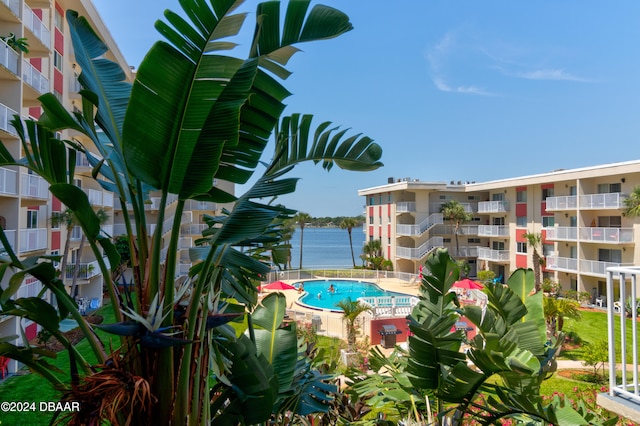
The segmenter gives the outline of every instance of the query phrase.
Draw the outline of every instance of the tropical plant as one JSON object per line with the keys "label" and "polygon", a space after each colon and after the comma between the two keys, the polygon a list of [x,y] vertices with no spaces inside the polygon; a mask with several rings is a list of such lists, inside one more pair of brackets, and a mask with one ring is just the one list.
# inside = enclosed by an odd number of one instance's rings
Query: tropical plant
{"label": "tropical plant", "polygon": [[[540,384],[555,368],[555,356],[560,346],[561,338],[547,345],[542,307],[542,293],[531,294],[535,284],[532,270],[517,269],[508,280],[507,286],[486,283],[484,290],[489,300],[486,308],[470,305],[461,307],[454,292],[449,291],[459,276],[458,267],[445,249],[439,249],[427,259],[425,264],[429,273],[424,275],[419,302],[410,315],[410,331],[408,356],[405,361],[371,355],[372,368],[379,373],[388,371],[392,373],[356,378],[353,388],[360,396],[371,395],[370,403],[396,409],[398,416],[423,424],[460,425],[477,423],[487,425],[509,419],[521,422],[563,425],[590,424],[608,424],[591,412],[577,410],[561,400],[544,401],[540,394]],[[464,353],[461,349],[466,336],[454,326],[463,317],[477,328],[478,334],[469,341],[469,347]]]}
{"label": "tropical plant", "polygon": [[354,268],[356,267],[355,258],[353,248],[352,235],[352,231],[354,227],[358,226],[359,221],[355,218],[346,218],[341,221],[339,225],[341,229],[346,229],[348,233],[349,237],[350,248],[351,250],[352,260]]}
{"label": "tropical plant", "polygon": [[10,47],[17,52],[29,53],[29,44],[26,38],[22,37],[18,37],[11,31],[8,36],[0,36],[0,40],[1,39]]}
{"label": "tropical plant", "polygon": [[587,342],[583,347],[582,364],[593,368],[593,376],[596,378],[602,378],[602,372],[604,372],[604,364],[608,361],[609,351],[607,340],[599,340],[595,342]]}
{"label": "tropical plant", "polygon": [[382,265],[385,259],[382,255],[382,243],[380,239],[373,239],[366,242],[363,247],[363,253],[361,257],[365,266],[369,268],[379,270],[383,269]]}
{"label": "tropical plant", "polygon": [[535,277],[535,291],[538,292],[542,289],[541,272],[541,268],[544,263],[544,258],[540,254],[538,250],[541,246],[542,242],[542,237],[541,233],[537,233],[529,232],[531,233],[526,233],[522,236],[526,239],[528,245],[533,249],[532,256],[533,269]]}
{"label": "tropical plant", "polygon": [[343,310],[343,314],[342,318],[347,331],[348,352],[353,352],[356,342],[359,328],[357,322],[358,318],[362,313],[371,312],[373,308],[369,305],[365,304],[358,300],[353,301],[350,297],[337,302],[336,306]]}
{"label": "tropical plant", "polygon": [[459,256],[459,240],[458,236],[462,225],[472,220],[473,216],[465,210],[464,206],[456,200],[451,200],[444,203],[440,206],[440,212],[443,216],[443,219],[452,222],[454,227],[454,232],[456,244],[456,256]]}
{"label": "tropical plant", "polygon": [[578,319],[580,318],[579,303],[575,300],[563,298],[547,297],[543,297],[543,304],[544,314],[550,336],[551,335],[557,336],[559,332],[563,332],[564,322],[565,318]]}
{"label": "tropical plant", "polygon": [[491,270],[482,270],[477,272],[477,278],[481,283],[493,282],[493,281],[496,276],[495,272]]}
{"label": "tropical plant", "polygon": [[[335,9],[299,0],[290,2],[282,18],[278,1],[258,4],[254,36],[246,60],[221,54],[236,47],[231,40],[240,31],[247,15],[234,12],[241,2],[230,0],[182,0],[183,14],[165,12],[167,22],[157,21],[156,28],[168,40],[155,43],[139,67],[134,85],[126,83],[124,71],[104,57],[107,49],[84,18],[69,10],[66,16],[79,68],[83,109],[69,114],[52,93],[40,97],[44,113],[38,122],[14,119],[25,157],[17,160],[0,144],[0,165],[22,165],[47,180],[51,193],[73,211],[95,255],[118,322],[102,327],[120,338],[106,349],[70,298],[52,263],[58,257],[36,256],[21,260],[9,248],[7,258],[0,258],[0,279],[10,271],[16,271],[0,294],[1,314],[31,319],[58,339],[70,351],[72,380],[64,398],[81,402],[81,413],[70,413],[76,422],[124,424],[257,424],[288,414],[303,416],[329,409],[332,386],[306,363],[292,326],[283,326],[284,303],[280,297],[270,298],[265,309],[257,308],[256,280],[270,269],[261,253],[265,244],[280,241],[280,220],[293,217],[295,211],[262,202],[295,191],[296,179],[282,177],[303,161],[315,161],[329,171],[335,164],[342,169],[364,171],[380,168],[381,148],[365,135],[348,136],[327,122],[313,128],[311,115],[282,116],[288,91],[277,81],[290,75],[284,67],[299,43],[335,37],[353,28],[346,15]],[[114,243],[100,231],[99,220],[84,191],[72,185],[77,155],[85,156],[93,168],[92,177],[105,189],[115,193],[129,237],[134,293],[121,299],[107,266],[121,264]],[[235,203],[218,217],[205,216],[208,227],[189,255],[193,265],[185,282],[177,286],[175,275],[179,228],[186,200]],[[59,387],[66,386],[46,362],[47,351],[0,342],[0,355],[15,358]],[[70,315],[75,319],[98,360],[92,366],[59,331],[60,321]],[[272,134],[275,139],[273,158],[247,192],[237,197],[211,184],[216,178],[243,185],[255,174]],[[55,296],[57,309],[40,298],[13,298],[27,273],[40,281]],[[144,205],[152,193],[159,195],[156,229],[148,235]],[[67,129],[80,133],[92,143],[86,144],[56,138],[54,133]],[[173,222],[166,216],[170,193],[178,195],[172,206]],[[7,236],[0,229],[0,242],[8,248]],[[103,401],[126,402],[116,407]]]}
{"label": "tropical plant", "polygon": [[635,217],[640,216],[640,186],[636,186],[628,197],[624,199],[624,208],[622,214],[624,216],[631,217]]}
{"label": "tropical plant", "polygon": [[299,269],[302,269],[303,261],[303,239],[304,229],[307,223],[311,220],[311,216],[308,213],[300,212],[295,215],[294,219],[295,223],[299,226],[300,230],[300,254]]}

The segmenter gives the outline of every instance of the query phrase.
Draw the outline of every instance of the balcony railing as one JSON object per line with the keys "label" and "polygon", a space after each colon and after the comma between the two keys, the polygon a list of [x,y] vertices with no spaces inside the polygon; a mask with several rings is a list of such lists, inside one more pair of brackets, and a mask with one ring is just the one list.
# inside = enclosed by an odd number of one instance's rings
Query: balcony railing
{"label": "balcony railing", "polygon": [[42,94],[49,92],[49,80],[28,61],[23,59],[23,64],[22,75],[23,81],[33,87],[37,91]]}
{"label": "balcony railing", "polygon": [[[14,252],[15,252],[16,244],[16,230],[4,230],[5,236],[6,236],[9,243],[9,245]],[[6,250],[2,243],[0,241],[0,252],[5,252]]]}
{"label": "balcony railing", "polygon": [[48,186],[46,181],[42,178],[36,175],[32,175],[23,173],[21,175],[21,195],[27,197],[48,199]]}
{"label": "balcony railing", "polygon": [[20,287],[17,292],[15,297],[16,299],[20,298],[37,297],[41,291],[43,286],[39,280],[28,282],[25,280]]}
{"label": "balcony railing", "polygon": [[605,277],[607,268],[615,268],[627,265],[620,263],[599,261],[583,259],[570,258],[555,256],[548,256],[546,259],[546,269],[567,272],[577,273],[599,277]]}
{"label": "balcony railing", "polygon": [[90,189],[84,189],[84,191],[87,195],[89,199],[89,203],[94,206],[113,207],[114,201],[113,193],[107,191]]}
{"label": "balcony railing", "polygon": [[188,200],[185,204],[184,210],[198,210],[209,211],[209,212],[217,210],[217,204],[213,202],[208,202],[192,200]]}
{"label": "balcony railing", "polygon": [[546,269],[550,270],[554,270],[570,272],[578,272],[578,259],[555,256],[546,256]]}
{"label": "balcony railing", "polygon": [[[463,206],[465,212],[468,213],[476,213],[478,210],[478,203],[461,203],[459,204]],[[444,202],[437,202],[433,203],[430,203],[430,211],[433,212],[440,212],[441,206],[446,203]]]}
{"label": "balcony railing", "polygon": [[621,193],[606,193],[602,194],[596,194],[584,195],[579,197],[580,209],[620,209],[624,207],[624,198]]}
{"label": "balcony railing", "polygon": [[632,228],[616,228],[594,227],[584,227],[579,229],[581,241],[594,242],[599,242],[615,244],[622,243],[632,243],[634,239],[634,232]]}
{"label": "balcony railing", "polygon": [[13,135],[17,135],[17,133],[10,121],[13,120],[14,116],[19,114],[16,111],[0,103],[0,129],[8,133]]}
{"label": "balcony railing", "polygon": [[546,198],[546,211],[554,211],[573,210],[577,209],[578,201],[577,199],[578,197],[574,195],[570,196],[566,196],[550,197]]}
{"label": "balcony railing", "polygon": [[0,64],[6,68],[17,76],[19,75],[18,72],[19,54],[13,49],[4,41],[0,39]]}
{"label": "balcony railing", "polygon": [[462,257],[478,257],[478,249],[481,247],[475,246],[460,246],[457,250],[455,244],[449,244],[445,246],[448,250],[451,255],[455,257],[457,256]]}
{"label": "balcony railing", "polygon": [[20,1],[18,0],[0,0],[0,2],[5,4],[17,17],[20,17]]}
{"label": "balcony railing", "polygon": [[419,236],[437,224],[443,224],[443,215],[439,213],[435,213],[423,220],[418,224],[414,225],[406,224],[400,224],[396,225],[396,232],[398,235]]}
{"label": "balcony railing", "polygon": [[488,248],[482,247],[478,247],[478,259],[499,262],[509,262],[509,250],[495,250]]}
{"label": "balcony railing", "polygon": [[46,25],[42,21],[25,3],[23,9],[23,23],[30,31],[34,33],[39,40],[48,48],[50,48],[51,38],[50,31]]}
{"label": "balcony railing", "polygon": [[623,266],[629,266],[622,263],[608,262],[588,260],[580,259],[580,273],[582,274],[596,276],[601,277],[605,277],[607,268],[615,268]]}
{"label": "balcony railing", "polygon": [[[479,231],[479,225],[462,225],[459,227],[458,236],[477,236]],[[451,225],[438,225],[434,232],[438,234],[445,235],[455,235],[455,227]]]}
{"label": "balcony railing", "polygon": [[433,237],[423,244],[416,248],[398,247],[396,249],[396,256],[402,258],[417,260],[420,260],[434,249],[443,246],[443,237]]}
{"label": "balcony railing", "polygon": [[416,212],[416,203],[414,202],[400,202],[396,203],[396,213]]}
{"label": "balcony railing", "polygon": [[[607,303],[607,324],[609,387],[608,394],[598,394],[597,403],[605,408],[623,415],[635,421],[640,421],[640,403],[639,354],[640,340],[638,322],[634,320],[628,322],[626,315],[616,312],[614,303]],[[625,301],[629,298],[634,301],[639,297],[637,290],[638,278],[640,271],[640,267],[615,267],[607,270],[607,295],[619,294],[620,300]],[[630,303],[630,312],[631,318],[638,318],[638,308],[637,303]],[[630,280],[630,294],[627,293],[628,285]],[[630,348],[631,354],[626,353]]]}
{"label": "balcony railing", "polygon": [[[91,262],[78,264],[78,273],[77,278],[80,279],[87,280],[99,275],[101,275],[101,271],[99,268],[99,264],[97,260]],[[76,269],[76,264],[66,265],[65,279],[69,280],[73,279],[73,276]],[[104,260],[107,264],[108,267],[109,265],[107,258],[105,256]]]}
{"label": "balcony railing", "polygon": [[509,226],[503,225],[478,225],[478,236],[495,237],[509,237]]}
{"label": "balcony railing", "polygon": [[9,169],[0,167],[0,193],[13,195],[17,195],[17,172]]}
{"label": "balcony railing", "polygon": [[478,202],[478,213],[494,213],[509,212],[509,201],[487,201],[485,202]]}
{"label": "balcony railing", "polygon": [[47,228],[30,228],[28,229],[20,229],[20,253],[37,250],[42,250],[47,248]]}
{"label": "balcony railing", "polygon": [[187,264],[179,263],[181,264],[176,265],[176,274],[175,272],[176,277],[187,276],[192,265],[191,263]]}
{"label": "balcony railing", "polygon": [[546,239],[552,241],[577,241],[578,233],[578,228],[574,227],[559,227],[551,227],[545,228],[546,235]]}
{"label": "balcony railing", "polygon": [[208,225],[204,224],[192,224],[188,225],[182,225],[180,235],[183,236],[197,235],[201,235],[204,230],[208,228]]}

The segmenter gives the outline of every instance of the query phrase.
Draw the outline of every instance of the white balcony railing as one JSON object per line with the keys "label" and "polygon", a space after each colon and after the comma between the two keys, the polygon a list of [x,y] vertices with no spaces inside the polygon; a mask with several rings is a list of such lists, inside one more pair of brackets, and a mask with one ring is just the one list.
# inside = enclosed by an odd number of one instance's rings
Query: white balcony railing
{"label": "white balcony railing", "polygon": [[40,176],[23,173],[21,175],[21,188],[20,192],[22,196],[36,198],[48,199],[48,185],[46,181],[42,178]]}
{"label": "white balcony railing", "polygon": [[509,226],[503,225],[478,225],[478,236],[495,237],[509,237]]}
{"label": "white balcony railing", "polygon": [[443,223],[443,215],[439,213],[436,213],[431,215],[423,220],[418,224],[414,225],[406,224],[396,224],[396,232],[398,235],[419,236],[421,235],[435,225]]}
{"label": "white balcony railing", "polygon": [[[478,203],[460,203],[461,206],[463,206],[465,212],[468,213],[474,213],[478,212]],[[430,203],[430,211],[433,212],[440,212],[441,206],[446,203],[441,201],[439,202]]]}
{"label": "white balcony railing", "polygon": [[421,259],[433,250],[438,247],[443,247],[443,237],[433,237],[426,242],[422,244],[417,248],[397,247],[396,250],[396,257],[417,260]]}
{"label": "white balcony railing", "polygon": [[566,196],[550,197],[546,198],[546,211],[552,211],[575,210],[578,204],[577,196],[573,195],[571,196]]}
{"label": "white balcony railing", "polygon": [[0,2],[5,4],[16,16],[17,17],[21,17],[20,12],[20,0],[0,0]]}
{"label": "white balcony railing", "polygon": [[76,167],[91,167],[91,165],[86,157],[87,156],[79,153],[78,154],[76,157]]}
{"label": "white balcony railing", "polygon": [[193,246],[193,242],[191,238],[185,237],[181,237],[180,239],[179,237],[178,248],[181,249],[187,249]]}
{"label": "white balcony railing", "polygon": [[578,272],[578,259],[572,258],[563,257],[555,256],[547,256],[545,264],[547,270],[555,270],[569,272]]}
{"label": "white balcony railing", "polygon": [[599,242],[615,244],[622,243],[632,243],[634,239],[634,232],[632,228],[616,228],[594,227],[584,227],[579,229],[580,241],[595,242]]}
{"label": "white balcony railing", "polygon": [[0,193],[4,194],[17,195],[17,172],[6,168],[0,167]]}
{"label": "white balcony railing", "polygon": [[396,213],[416,212],[416,203],[414,202],[400,202],[396,203]]}
{"label": "white balcony railing", "polygon": [[187,236],[196,235],[200,236],[204,230],[208,228],[208,225],[204,224],[192,224],[188,225],[182,225],[180,235],[183,236]]}
{"label": "white balcony railing", "polygon": [[605,277],[607,268],[615,268],[623,266],[629,266],[621,263],[609,262],[608,262],[580,259],[580,273],[582,274],[600,277]]}
{"label": "white balcony railing", "polygon": [[583,195],[579,197],[580,209],[620,209],[624,207],[624,198],[621,193],[605,193],[601,194],[597,194]]}
{"label": "white balcony railing", "polygon": [[13,49],[4,41],[0,39],[0,64],[17,76],[18,72],[19,54]]}
{"label": "white balcony railing", "polygon": [[[458,234],[460,236],[477,236],[479,231],[479,225],[462,225],[459,227]],[[434,228],[434,233],[441,235],[455,235],[455,226],[449,225],[442,225],[437,225],[435,229]]]}
{"label": "white balcony railing", "polygon": [[[78,264],[78,273],[77,278],[80,279],[87,280],[102,274],[97,260],[91,262]],[[65,279],[69,280],[73,279],[73,276],[76,269],[76,264],[67,264],[65,274]],[[103,259],[108,267],[109,265],[108,259],[105,257]]]}
{"label": "white balcony railing", "polygon": [[487,201],[485,202],[478,202],[478,213],[494,213],[509,212],[509,201]]}
{"label": "white balcony railing", "polygon": [[563,227],[559,226],[557,227],[551,227],[545,228],[546,234],[546,239],[552,241],[577,241],[578,233],[578,228],[574,227]]}
{"label": "white balcony railing", "polygon": [[70,240],[73,241],[80,241],[83,235],[82,228],[79,226],[74,226],[71,231]]}
{"label": "white balcony railing", "polygon": [[23,59],[22,75],[23,81],[30,85],[37,91],[42,94],[49,92],[49,80],[28,61]]}
{"label": "white balcony railing", "polygon": [[16,131],[12,124],[10,123],[13,119],[15,115],[19,115],[16,111],[0,103],[0,130],[3,130],[8,133],[13,135],[17,135]]}
{"label": "white balcony railing", "polygon": [[455,243],[451,244],[447,244],[446,247],[451,255],[455,257],[457,256],[462,257],[478,257],[478,252],[479,246],[461,246],[456,249]]}
{"label": "white balcony railing", "polygon": [[50,31],[46,25],[42,21],[25,3],[23,6],[23,23],[30,31],[34,33],[39,40],[47,47],[45,48],[50,48],[51,40],[51,36]]}
{"label": "white balcony railing", "polygon": [[546,256],[546,269],[567,272],[577,273],[599,277],[605,277],[607,268],[625,266],[625,264],[620,263],[599,261],[583,259],[570,258],[555,256]]}
{"label": "white balcony railing", "polygon": [[42,283],[38,280],[32,280],[28,283],[25,279],[22,284],[19,288],[17,292],[15,297],[16,299],[20,298],[37,297],[41,291],[43,287]]}
{"label": "white balcony railing", "polygon": [[499,262],[509,262],[509,250],[494,250],[489,248],[483,247],[478,247],[478,259]]}
{"label": "white balcony railing", "polygon": [[19,229],[20,239],[20,253],[37,250],[42,250],[47,248],[47,228],[31,228],[27,229]]}
{"label": "white balcony railing", "polygon": [[176,278],[183,276],[187,276],[192,265],[191,263],[187,264],[179,263],[181,264],[176,265]]}
{"label": "white balcony railing", "polygon": [[184,210],[198,210],[209,211],[211,212],[217,210],[217,204],[213,202],[209,202],[192,200],[188,200],[185,204]]}
{"label": "white balcony railing", "polygon": [[[16,244],[16,230],[4,230],[5,235],[9,243],[9,245],[14,252],[15,252]],[[5,249],[1,242],[0,244],[0,252],[6,251],[5,250]]]}
{"label": "white balcony railing", "polygon": [[[600,394],[597,398],[597,403],[607,409],[623,414],[620,409],[624,408],[624,412],[629,418],[629,413],[634,413],[636,422],[639,416],[640,408],[639,352],[640,340],[638,322],[634,320],[628,321],[625,314],[616,313],[614,303],[607,303],[607,312],[608,357],[609,389],[608,394]],[[635,301],[639,298],[637,287],[640,267],[615,267],[607,270],[607,277],[606,281],[607,295],[619,294],[619,299],[625,304],[628,299]],[[630,303],[630,312],[631,318],[638,318],[638,303]],[[630,280],[630,287],[626,286]],[[628,295],[627,289],[631,289]],[[630,355],[626,352],[630,350]]]}

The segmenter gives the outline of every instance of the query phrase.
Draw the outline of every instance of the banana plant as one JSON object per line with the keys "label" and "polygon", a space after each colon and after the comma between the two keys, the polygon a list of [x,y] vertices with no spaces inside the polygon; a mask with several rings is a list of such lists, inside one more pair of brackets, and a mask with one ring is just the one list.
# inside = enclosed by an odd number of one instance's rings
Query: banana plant
{"label": "banana plant", "polygon": [[[367,171],[380,167],[381,148],[365,135],[351,135],[328,122],[313,126],[311,115],[299,114],[283,117],[284,101],[290,94],[280,82],[291,74],[285,67],[300,43],[337,37],[353,28],[347,16],[334,8],[311,4],[308,0],[291,0],[284,9],[279,2],[258,3],[253,40],[245,57],[228,54],[237,48],[233,41],[245,23],[246,14],[237,12],[241,0],[181,0],[182,14],[165,11],[165,21],[157,21],[156,28],[165,39],[154,44],[139,67],[134,84],[127,82],[124,71],[103,56],[108,49],[85,19],[72,10],[66,14],[80,75],[82,109],[71,114],[51,93],[39,98],[44,112],[38,123],[26,121],[30,136],[22,135],[26,159],[14,159],[7,149],[0,149],[0,165],[25,165],[48,180],[51,193],[73,211],[99,263],[117,323],[104,327],[119,337],[120,346],[113,350],[104,348],[62,287],[51,263],[42,258],[26,263],[14,255],[0,261],[0,266],[31,274],[56,294],[60,320],[69,311],[80,324],[98,359],[97,374],[82,357],[74,358],[86,375],[80,387],[68,389],[66,398],[81,398],[104,381],[130,376],[149,387],[151,397],[133,401],[122,413],[122,419],[137,424],[222,424],[223,419],[250,424],[266,422],[275,410],[307,413],[328,408],[331,388],[302,361],[295,341],[287,338],[284,351],[268,352],[261,345],[266,323],[261,319],[252,320],[257,298],[255,281],[268,270],[263,247],[281,241],[281,223],[296,213],[284,206],[269,204],[273,198],[295,191],[297,179],[284,176],[302,161],[320,162],[327,171],[334,165],[346,170]],[[119,265],[119,255],[112,241],[101,233],[98,218],[83,192],[72,185],[73,167],[76,156],[85,156],[92,167],[92,177],[118,200],[129,238],[135,292],[132,298],[122,298],[112,280],[107,265]],[[179,232],[181,215],[188,200],[233,203],[233,207],[219,216],[207,216],[208,227],[189,255],[194,265],[182,287],[173,280],[176,267]],[[143,206],[152,193],[160,196],[156,230],[149,236]],[[213,186],[214,178],[242,185],[258,174],[254,185],[240,197]],[[178,195],[171,229],[162,229],[170,194]],[[85,142],[56,140],[51,133],[66,130],[80,132]],[[117,415],[117,409],[106,413],[96,409],[93,421]],[[235,332],[231,324],[247,321],[247,335]],[[18,292],[15,284],[3,296],[5,302]],[[270,159],[263,158],[272,139],[274,148]],[[163,235],[168,241],[167,255],[161,250]],[[316,395],[298,396],[312,388]],[[101,259],[104,251],[108,264]]]}

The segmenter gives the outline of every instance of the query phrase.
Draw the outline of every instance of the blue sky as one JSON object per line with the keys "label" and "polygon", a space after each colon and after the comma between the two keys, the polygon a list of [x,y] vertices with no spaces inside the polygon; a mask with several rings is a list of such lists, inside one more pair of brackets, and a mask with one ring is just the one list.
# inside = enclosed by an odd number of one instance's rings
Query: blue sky
{"label": "blue sky", "polygon": [[[388,177],[409,177],[427,181],[485,181],[640,158],[640,24],[640,2],[629,0],[610,2],[572,0],[524,2],[504,0],[413,1],[397,0],[323,1],[348,13],[355,29],[339,38],[298,46],[302,49],[287,66],[294,73],[284,84],[292,92],[286,113],[314,113],[318,122],[327,120],[370,136],[383,147],[383,168],[366,174],[335,169],[328,173],[312,165],[296,168],[291,175],[301,177],[297,193],[281,200],[287,205],[315,216],[359,215],[363,212],[364,199],[357,196],[357,190],[385,184]],[[152,25],[165,9],[179,10],[178,0],[93,0],[129,64],[137,67],[153,42],[159,38]],[[256,2],[246,1],[244,8],[252,13],[247,22],[252,22]],[[238,55],[246,54],[248,43],[236,49]]]}

